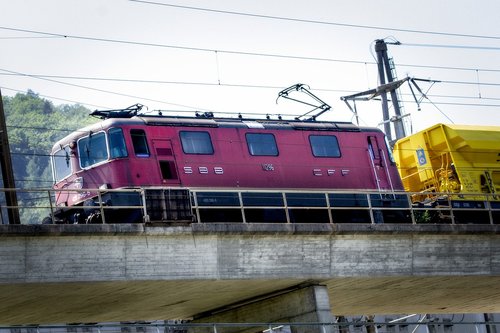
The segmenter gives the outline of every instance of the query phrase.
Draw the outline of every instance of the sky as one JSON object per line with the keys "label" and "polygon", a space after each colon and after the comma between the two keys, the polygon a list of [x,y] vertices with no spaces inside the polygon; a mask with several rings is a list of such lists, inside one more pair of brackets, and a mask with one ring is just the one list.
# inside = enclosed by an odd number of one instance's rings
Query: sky
{"label": "sky", "polygon": [[[379,1],[357,0],[345,1],[323,0],[300,1],[268,0],[149,0],[0,0],[0,88],[3,96],[11,96],[29,89],[56,104],[81,104],[92,110],[119,109],[138,103],[145,105],[143,112],[183,115],[193,115],[195,111],[212,112],[217,116],[235,116],[240,112],[246,117],[295,117],[311,111],[311,107],[278,97],[281,90],[299,83],[307,85],[312,93],[333,108],[317,120],[356,121],[353,114],[339,98],[379,86],[374,49],[374,40],[383,39],[388,43],[399,41],[401,45],[388,44],[388,55],[393,58],[398,79],[409,77],[439,81],[433,84],[421,80],[418,84],[427,97],[417,106],[407,83],[400,88],[407,134],[438,123],[482,125],[500,125],[500,2],[496,0],[471,1],[459,0]],[[380,100],[356,103],[361,126],[379,126],[383,119]],[[290,97],[312,102],[304,93],[292,91]]]}

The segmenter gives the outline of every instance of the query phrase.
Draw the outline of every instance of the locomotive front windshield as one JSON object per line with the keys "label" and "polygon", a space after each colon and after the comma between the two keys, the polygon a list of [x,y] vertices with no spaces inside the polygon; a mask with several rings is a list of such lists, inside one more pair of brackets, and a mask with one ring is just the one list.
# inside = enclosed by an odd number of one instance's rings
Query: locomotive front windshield
{"label": "locomotive front windshield", "polygon": [[70,157],[66,147],[60,150],[55,153],[53,157],[54,174],[54,178],[57,182],[68,176],[72,173],[72,169],[70,161]]}
{"label": "locomotive front windshield", "polygon": [[84,168],[89,167],[93,165],[108,160],[108,154],[106,142],[106,137],[103,131],[95,134],[89,134],[89,136],[82,138],[78,141],[78,149],[81,167]]}

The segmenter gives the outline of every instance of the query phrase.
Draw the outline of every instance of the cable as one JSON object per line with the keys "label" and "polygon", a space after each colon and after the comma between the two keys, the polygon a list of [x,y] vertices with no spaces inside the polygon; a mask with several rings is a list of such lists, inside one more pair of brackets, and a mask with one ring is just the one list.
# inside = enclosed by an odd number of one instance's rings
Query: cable
{"label": "cable", "polygon": [[[0,75],[11,75],[35,77],[35,78],[44,79],[56,78],[63,79],[81,80],[102,81],[124,82],[137,83],[167,84],[180,85],[190,85],[213,86],[233,87],[242,88],[254,88],[273,89],[280,90],[284,88],[282,86],[260,85],[238,84],[222,83],[198,82],[176,81],[155,80],[135,79],[112,78],[94,77],[88,77],[66,76],[59,75],[27,74],[18,73],[20,74],[8,73],[0,73]],[[313,89],[319,91],[340,92],[345,93],[354,92],[348,90],[322,89]],[[192,108],[196,110],[204,110],[199,108]],[[172,103],[164,103],[168,105]]]}
{"label": "cable", "polygon": [[451,70],[470,71],[493,72],[500,72],[500,69],[488,69],[484,68],[480,69],[476,68],[456,67],[444,66],[422,65],[406,64],[402,64],[398,63],[397,66],[400,67],[420,68],[439,69]]}
{"label": "cable", "polygon": [[464,81],[452,81],[442,80],[439,82],[444,83],[456,84],[467,85],[473,85],[492,86],[500,86],[500,83],[492,83],[478,82],[474,82],[468,81],[470,82]]}
{"label": "cable", "polygon": [[[298,60],[306,60],[317,61],[336,62],[357,64],[370,65],[376,65],[376,62],[370,62],[355,60],[338,59],[317,57],[302,56],[265,53],[249,52],[229,50],[218,50],[202,48],[180,46],[163,44],[138,42],[119,40],[88,37],[66,35],[30,30],[2,27],[0,25],[0,29],[10,30],[40,34],[44,34],[55,37],[64,38],[70,38],[85,39],[97,41],[119,43],[140,45],[149,46],[169,48],[188,50],[196,51],[211,52],[231,54],[253,56],[269,57],[284,58]],[[472,71],[500,72],[500,69],[489,69],[485,68],[481,69],[475,68],[454,67],[444,66],[422,65],[403,64],[398,64],[398,66],[405,67],[441,69]],[[407,46],[411,44],[403,44]]]}
{"label": "cable", "polygon": [[126,97],[139,99],[149,101],[156,102],[164,104],[177,106],[180,107],[190,108],[196,110],[211,111],[213,110],[204,110],[204,109],[191,106],[173,103],[137,96],[115,92],[107,90],[69,83],[42,77],[38,77],[34,75],[26,74],[5,69],[0,69],[0,70],[5,72],[33,78],[70,86],[95,91],[116,95]]}
{"label": "cable", "polygon": [[[65,99],[59,97],[55,97],[37,93],[37,96],[40,96],[48,98],[55,100],[59,100],[61,101],[68,102],[76,104],[91,106],[99,108],[112,108],[93,104],[86,103],[78,101]],[[21,93],[26,94],[26,91],[21,90],[7,87],[5,86],[0,86],[0,89],[3,89],[17,92]],[[10,74],[0,73],[0,75],[12,75],[14,74]]]}
{"label": "cable", "polygon": [[15,129],[28,129],[44,131],[50,130],[53,131],[70,132],[74,132],[78,131],[78,128],[72,129],[51,128],[45,127],[26,126],[18,125],[8,125],[5,127]]}
{"label": "cable", "polygon": [[152,1],[138,0],[130,0],[128,1],[133,2],[151,5],[165,6],[175,8],[192,10],[209,12],[242,16],[278,20],[305,23],[309,23],[333,26],[339,26],[352,28],[356,28],[380,30],[426,34],[446,36],[475,38],[490,39],[500,39],[500,36],[495,36],[477,35],[430,31],[417,30],[396,28],[392,28],[376,26],[360,25],[343,23],[323,21],[304,19],[266,15],[231,11],[221,10],[206,8],[161,3]]}
{"label": "cable", "polygon": [[[114,78],[94,77],[65,76],[61,75],[31,74],[0,73],[0,75],[8,75],[27,76],[42,79],[49,79],[53,78],[77,80],[106,81],[120,82],[141,83],[184,85],[218,86],[230,87],[249,88],[278,89],[283,89],[279,86],[263,85],[233,84],[227,83],[194,82],[180,81],[151,80],[139,79]],[[441,83],[471,85],[500,86],[500,83],[479,82],[465,81],[453,81],[443,80],[439,82]],[[313,90],[320,91],[348,93],[353,93],[353,90],[346,90],[322,88],[317,88]],[[456,98],[465,98],[457,96]],[[497,98],[489,98],[493,100]],[[486,99],[485,97],[480,99]]]}
{"label": "cable", "polygon": [[311,60],[320,61],[364,64],[367,62],[362,61],[324,58],[288,55],[270,54],[251,52],[227,50],[220,50],[173,45],[154,43],[149,43],[143,42],[101,38],[93,37],[88,37],[72,35],[64,35],[56,33],[45,32],[32,30],[21,29],[5,27],[0,26],[0,29],[9,30],[39,34],[63,38],[69,38],[104,42],[126,44],[144,46],[168,48],[192,51],[212,52],[230,54],[267,57],[285,58],[299,60]]}
{"label": "cable", "polygon": [[398,44],[402,46],[417,47],[439,48],[465,49],[469,49],[486,50],[499,51],[500,47],[478,46],[455,45],[443,44],[422,44],[404,43]]}

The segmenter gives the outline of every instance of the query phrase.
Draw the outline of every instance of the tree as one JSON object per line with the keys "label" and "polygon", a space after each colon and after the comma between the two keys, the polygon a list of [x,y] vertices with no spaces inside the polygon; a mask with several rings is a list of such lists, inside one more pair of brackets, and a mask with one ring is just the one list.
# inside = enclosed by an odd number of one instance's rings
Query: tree
{"label": "tree", "polygon": [[[80,105],[65,105],[55,106],[51,101],[41,98],[33,90],[28,90],[26,94],[19,93],[12,97],[3,98],[11,153],[16,187],[27,190],[34,189],[47,189],[51,187],[52,181],[49,153],[54,143],[76,129],[96,121],[96,119],[89,117],[90,110]],[[48,197],[47,192],[30,192],[26,191],[18,194],[19,205],[26,207],[48,206]],[[24,208],[20,213],[22,223],[39,223],[48,213],[47,209]]]}

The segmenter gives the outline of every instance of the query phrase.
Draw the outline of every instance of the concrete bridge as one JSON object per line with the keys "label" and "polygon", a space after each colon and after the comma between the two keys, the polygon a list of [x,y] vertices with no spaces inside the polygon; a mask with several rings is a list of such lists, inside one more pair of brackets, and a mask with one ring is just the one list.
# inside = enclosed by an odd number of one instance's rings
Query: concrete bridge
{"label": "concrete bridge", "polygon": [[495,225],[309,224],[196,224],[181,226],[115,225],[0,225],[0,325],[44,323],[101,322],[190,318],[200,322],[242,322],[329,321],[332,315],[408,313],[461,313],[500,312],[500,227]]}

